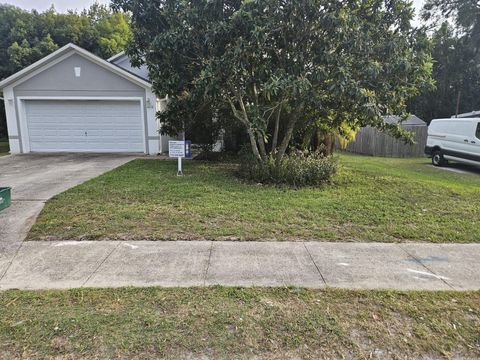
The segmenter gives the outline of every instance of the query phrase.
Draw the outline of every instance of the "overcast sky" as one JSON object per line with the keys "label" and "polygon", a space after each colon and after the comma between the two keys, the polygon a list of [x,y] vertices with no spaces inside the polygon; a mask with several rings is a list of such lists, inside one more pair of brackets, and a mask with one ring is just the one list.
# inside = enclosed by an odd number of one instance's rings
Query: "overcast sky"
{"label": "overcast sky", "polygon": [[[54,5],[56,10],[60,12],[64,12],[69,9],[81,10],[89,6],[95,2],[95,0],[75,0],[77,1],[67,0],[0,0],[0,2],[12,4],[28,10],[35,9],[41,11],[48,9],[52,4]],[[413,0],[414,4],[418,12],[425,0]],[[98,3],[107,4],[111,1],[107,0],[97,0]]]}
{"label": "overcast sky", "polygon": [[[60,12],[64,12],[71,9],[74,10],[82,10],[95,2],[95,0],[30,0],[0,0],[0,2],[4,3],[8,3],[28,10],[35,9],[41,11],[48,9],[53,4],[56,10]],[[98,3],[107,4],[111,1],[107,0],[97,0]]]}

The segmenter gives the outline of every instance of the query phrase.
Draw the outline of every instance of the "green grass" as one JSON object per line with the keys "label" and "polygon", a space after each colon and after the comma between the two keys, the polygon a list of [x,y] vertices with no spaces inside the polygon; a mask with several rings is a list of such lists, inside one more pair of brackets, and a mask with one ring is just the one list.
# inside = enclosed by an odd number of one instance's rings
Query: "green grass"
{"label": "green grass", "polygon": [[9,152],[9,144],[8,139],[4,138],[0,138],[0,156],[7,155]]}
{"label": "green grass", "polygon": [[47,357],[68,358],[197,358],[203,356],[210,358],[332,358],[450,358],[476,358],[480,356],[480,292],[401,292],[379,291],[315,290],[279,288],[262,289],[255,288],[212,288],[164,289],[155,288],[135,289],[82,289],[66,291],[9,291],[0,293],[0,358],[43,358]]}
{"label": "green grass", "polygon": [[29,239],[208,239],[281,240],[306,239],[340,241],[375,241],[480,242],[480,176],[476,174],[459,174],[427,166],[429,159],[393,159],[340,155],[341,168],[332,183],[319,188],[290,189],[244,183],[234,176],[235,165],[192,162],[185,163],[185,178],[176,177],[176,162],[138,159],[59,195],[48,201],[29,235]]}

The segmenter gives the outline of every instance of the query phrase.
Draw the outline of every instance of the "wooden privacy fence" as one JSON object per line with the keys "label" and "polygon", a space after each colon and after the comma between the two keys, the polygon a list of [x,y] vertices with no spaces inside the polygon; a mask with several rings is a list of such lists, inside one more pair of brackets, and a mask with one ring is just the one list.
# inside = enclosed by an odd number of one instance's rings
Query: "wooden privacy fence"
{"label": "wooden privacy fence", "polygon": [[[356,134],[356,138],[349,143],[345,151],[354,153],[385,157],[420,157],[424,156],[424,149],[426,144],[428,127],[427,126],[403,125],[402,128],[406,130],[414,133],[415,144],[411,145],[406,144],[401,140],[396,139],[386,134],[381,132],[375,128],[368,126],[363,128]],[[339,143],[336,148],[340,148]]]}

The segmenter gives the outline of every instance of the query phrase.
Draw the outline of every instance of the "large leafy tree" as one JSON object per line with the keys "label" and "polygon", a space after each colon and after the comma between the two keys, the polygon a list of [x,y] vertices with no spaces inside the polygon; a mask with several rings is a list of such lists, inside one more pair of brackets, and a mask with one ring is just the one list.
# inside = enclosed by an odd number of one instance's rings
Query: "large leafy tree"
{"label": "large leafy tree", "polygon": [[401,128],[384,124],[382,118],[383,114],[404,114],[406,100],[418,92],[422,85],[431,84],[431,64],[426,37],[411,27],[412,11],[410,2],[402,0],[357,0],[347,1],[307,0],[175,0],[113,0],[113,7],[132,13],[133,40],[127,48],[127,52],[137,64],[147,63],[155,91],[160,94],[168,94],[174,106],[162,116],[163,121],[177,124],[179,129],[185,119],[175,110],[200,99],[216,108],[229,108],[233,117],[242,125],[248,134],[252,153],[261,161],[273,156],[278,164],[284,155],[297,128],[313,122],[335,130],[347,123],[353,126],[372,125],[402,136]]}

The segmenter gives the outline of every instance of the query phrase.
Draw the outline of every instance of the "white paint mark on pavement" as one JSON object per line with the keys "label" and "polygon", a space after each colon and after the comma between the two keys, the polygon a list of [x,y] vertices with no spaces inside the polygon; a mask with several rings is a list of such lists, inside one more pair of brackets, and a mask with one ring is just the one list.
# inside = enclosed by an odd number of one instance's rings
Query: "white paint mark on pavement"
{"label": "white paint mark on pavement", "polygon": [[424,278],[422,278],[417,276],[413,276],[413,278],[418,280],[425,281],[427,280]]}
{"label": "white paint mark on pavement", "polygon": [[58,247],[69,246],[74,246],[88,244],[92,243],[89,241],[66,241],[64,242],[58,243],[52,246]]}
{"label": "white paint mark on pavement", "polygon": [[128,247],[132,249],[137,249],[138,247],[138,246],[127,243],[124,243],[123,245]]}
{"label": "white paint mark on pavement", "polygon": [[437,275],[432,273],[415,270],[411,269],[407,269],[409,272],[418,274],[428,276],[434,277],[438,279],[449,280],[449,278],[444,276]]}
{"label": "white paint mark on pavement", "polygon": [[342,263],[337,263],[337,265],[342,266],[350,266],[350,264],[341,262]]}

